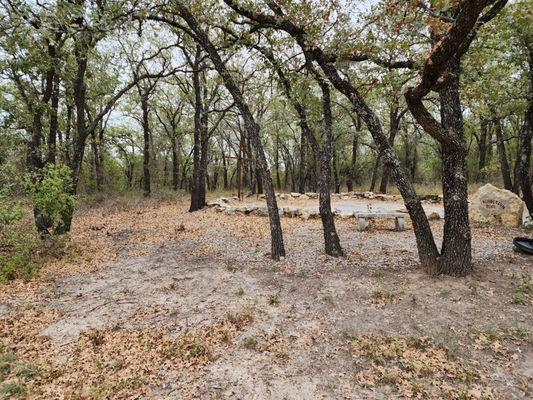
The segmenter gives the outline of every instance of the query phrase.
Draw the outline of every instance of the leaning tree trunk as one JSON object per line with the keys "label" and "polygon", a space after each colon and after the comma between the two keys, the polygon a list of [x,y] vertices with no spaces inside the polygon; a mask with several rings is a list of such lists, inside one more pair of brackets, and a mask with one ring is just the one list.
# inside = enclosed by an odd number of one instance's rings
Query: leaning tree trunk
{"label": "leaning tree trunk", "polygon": [[[471,233],[468,210],[468,190],[466,170],[466,158],[467,152],[459,152],[445,144],[442,144],[443,163],[442,180],[444,203],[444,233],[440,264],[438,272],[449,275],[460,276],[468,275],[472,271],[471,254]],[[450,74],[443,83],[440,92],[441,120],[444,128],[453,133],[458,141],[464,142],[464,128],[460,97],[459,81],[460,77],[460,66],[458,60],[452,59],[449,66]]]}
{"label": "leaning tree trunk", "polygon": [[401,194],[412,221],[413,227],[415,234],[420,262],[424,268],[431,269],[437,262],[439,255],[427,217],[414,188],[394,151],[390,146],[379,121],[375,113],[372,111],[359,92],[350,82],[340,77],[338,72],[334,65],[317,54],[317,58],[323,70],[333,85],[351,101],[357,113],[365,123],[375,142],[379,147],[379,152],[383,154],[384,161],[391,171],[391,176],[395,182]]}
{"label": "leaning tree trunk", "polygon": [[244,120],[245,129],[251,140],[255,150],[258,164],[261,170],[269,218],[271,233],[271,255],[272,259],[277,260],[285,256],[285,251],[279,213],[271,175],[259,133],[259,128],[247,104],[241,91],[223,62],[216,48],[211,42],[205,31],[201,29],[197,21],[188,8],[180,2],[176,2],[176,6],[180,14],[190,28],[195,33],[195,38],[208,54],[216,70],[222,78],[227,89],[231,95]]}

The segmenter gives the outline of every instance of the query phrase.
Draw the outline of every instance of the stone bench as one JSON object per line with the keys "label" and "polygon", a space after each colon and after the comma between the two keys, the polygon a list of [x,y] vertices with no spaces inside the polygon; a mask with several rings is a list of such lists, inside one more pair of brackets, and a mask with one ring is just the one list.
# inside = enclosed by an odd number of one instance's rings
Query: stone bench
{"label": "stone bench", "polygon": [[366,219],[377,218],[384,218],[386,219],[391,218],[395,218],[395,227],[397,231],[406,231],[405,224],[405,214],[401,213],[386,213],[372,212],[370,213],[355,213],[354,215],[358,220],[358,231],[364,231],[366,227]]}

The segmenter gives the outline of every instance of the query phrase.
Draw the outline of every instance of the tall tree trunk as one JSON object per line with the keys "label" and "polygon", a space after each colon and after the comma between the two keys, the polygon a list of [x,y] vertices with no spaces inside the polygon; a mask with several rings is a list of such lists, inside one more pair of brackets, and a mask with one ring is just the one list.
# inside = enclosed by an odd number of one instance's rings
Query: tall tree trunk
{"label": "tall tree trunk", "polygon": [[223,150],[222,149],[223,172],[223,186],[224,190],[230,189],[229,188],[228,175],[228,171],[226,158]]}
{"label": "tall tree trunk", "polygon": [[497,145],[500,162],[501,171],[504,185],[504,189],[512,191],[513,190],[513,186],[510,172],[510,168],[507,156],[504,137],[502,124],[500,118],[495,121],[495,126],[497,142]]}
{"label": "tall tree trunk", "polygon": [[[74,44],[74,51],[76,63],[76,72],[73,84],[74,103],[76,110],[76,131],[72,141],[71,173],[72,175],[72,194],[76,194],[85,150],[86,141],[89,134],[86,123],[86,95],[87,89],[85,80],[88,63],[89,42],[88,33],[80,33]],[[74,209],[65,212],[61,226],[58,233],[65,233],[70,231]],[[82,19],[78,19],[80,27],[83,23]]]}
{"label": "tall tree trunk", "polygon": [[151,151],[150,146],[151,142],[151,138],[149,122],[149,115],[148,92],[145,92],[141,98],[142,119],[143,137],[143,197],[150,197],[151,193],[151,186],[150,163]]}
{"label": "tall tree trunk", "polygon": [[[403,115],[400,111],[397,105],[392,107],[390,114],[390,124],[389,141],[389,145],[394,148],[395,139],[399,130],[400,125],[400,121]],[[387,193],[387,189],[390,172],[389,167],[386,165],[383,166],[382,178],[380,186],[380,193]]]}
{"label": "tall tree trunk", "polygon": [[201,29],[198,23],[188,8],[184,6],[181,2],[177,2],[176,7],[187,24],[195,34],[195,38],[208,54],[216,69],[222,78],[226,87],[231,95],[244,120],[245,129],[252,142],[262,174],[271,232],[271,255],[272,259],[277,260],[285,256],[285,251],[279,213],[272,180],[264,150],[259,133],[259,126],[257,125],[240,89],[227,69],[217,50],[210,40],[205,31]]}
{"label": "tall tree trunk", "polygon": [[415,234],[420,262],[424,268],[429,269],[436,264],[439,254],[425,212],[413,186],[408,177],[406,171],[402,168],[397,156],[394,151],[390,146],[379,121],[376,115],[366,103],[357,89],[348,81],[340,77],[340,76],[334,65],[317,54],[317,58],[323,70],[332,84],[352,102],[357,113],[365,123],[384,157],[385,164],[389,166],[392,176],[401,194],[412,221]]}
{"label": "tall tree trunk", "polygon": [[179,164],[177,143],[177,139],[175,133],[171,136],[171,141],[172,163],[172,187],[174,191],[177,191],[179,187]]}
{"label": "tall tree trunk", "polygon": [[74,43],[76,63],[77,65],[76,75],[74,79],[74,102],[76,109],[76,133],[73,138],[73,150],[71,166],[73,178],[73,192],[77,192],[78,181],[85,149],[86,140],[88,136],[86,122],[86,93],[87,89],[85,79],[88,63],[87,55],[89,50],[86,43],[87,38],[83,35]]}
{"label": "tall tree trunk", "polygon": [[261,171],[256,164],[255,170],[256,180],[257,185],[257,189],[256,193],[259,194],[263,194],[263,189]]}
{"label": "tall tree trunk", "polygon": [[48,151],[47,162],[51,164],[55,164],[56,162],[57,145],[58,123],[59,92],[60,87],[60,82],[59,75],[55,73],[53,81],[53,89],[51,95],[51,104],[50,111],[49,128],[48,147]]}
{"label": "tall tree trunk", "polygon": [[354,185],[356,184],[357,162],[358,146],[358,142],[360,134],[361,126],[361,120],[358,115],[354,121],[354,126],[355,130],[353,139],[352,144],[352,148],[351,163],[347,181],[348,191],[350,192],[354,190]]}
{"label": "tall tree trunk", "polygon": [[309,134],[309,128],[307,122],[305,113],[301,112],[300,119],[300,127],[301,131],[300,140],[300,149],[299,156],[300,160],[299,169],[299,179],[298,190],[300,193],[304,193],[306,188],[305,186],[306,182],[306,174],[307,142],[307,138]]}
{"label": "tall tree trunk", "polygon": [[73,113],[73,105],[67,104],[66,127],[65,132],[65,136],[64,140],[63,145],[62,159],[65,164],[70,165],[72,161],[71,158],[71,150],[70,152],[71,144],[71,132],[73,125],[72,117]]}
{"label": "tall tree trunk", "polygon": [[[468,274],[472,271],[471,254],[471,234],[468,211],[468,191],[466,169],[466,152],[457,152],[455,148],[449,148],[446,144],[442,144],[443,163],[442,180],[444,203],[444,233],[439,272],[449,275],[463,276]],[[464,142],[464,127],[460,96],[460,62],[454,58],[449,63],[449,74],[441,86],[440,92],[441,120],[444,128],[453,133],[457,140]]]}
{"label": "tall tree trunk", "polygon": [[336,148],[334,142],[332,145],[332,160],[333,176],[335,193],[340,193],[340,180],[338,168],[338,164],[337,153]]}
{"label": "tall tree trunk", "polygon": [[208,148],[209,144],[208,121],[208,112],[206,108],[205,101],[207,97],[207,86],[204,78],[203,83],[204,83],[203,92],[201,119],[201,135],[200,142],[201,146],[200,151],[200,156],[198,176],[198,209],[203,209],[206,205],[206,184],[208,164]]}
{"label": "tall tree trunk", "polygon": [[93,155],[94,176],[94,180],[96,184],[96,187],[97,191],[101,191],[100,190],[98,178],[100,166],[99,165],[99,149],[96,136],[96,132],[94,131],[92,132],[91,133],[91,139],[90,143]]}
{"label": "tall tree trunk", "polygon": [[485,169],[487,162],[487,141],[490,141],[489,135],[489,131],[488,122],[486,119],[482,118],[480,122],[480,136],[478,144],[479,155],[478,164],[478,172],[476,178],[477,182],[483,181],[486,177],[486,173]]}
{"label": "tall tree trunk", "polygon": [[412,182],[415,182],[416,177],[417,173],[418,153],[418,152],[416,144],[413,148],[412,155],[411,167],[409,171],[410,173],[410,177]]}
{"label": "tall tree trunk", "polygon": [[244,165],[246,166],[245,170],[246,170],[248,189],[248,195],[252,195],[255,194],[255,170],[254,165],[251,148],[251,144],[249,138],[247,138],[246,142],[245,151],[245,158],[246,160]]}
{"label": "tall tree trunk", "polygon": [[321,158],[321,172],[319,186],[319,209],[322,222],[326,254],[336,257],[343,257],[344,253],[335,227],[334,216],[331,210],[331,198],[330,194],[331,180],[331,174],[330,165],[332,157],[333,136],[332,131],[332,121],[330,91],[329,84],[323,81],[319,80],[319,84],[321,88],[323,97],[322,102],[323,107],[324,129],[324,143]]}
{"label": "tall tree trunk", "polygon": [[369,186],[369,191],[372,192],[375,190],[376,182],[377,184],[378,173],[381,162],[382,155],[379,151],[376,156],[376,157],[372,171],[370,187]]}
{"label": "tall tree trunk", "polygon": [[95,177],[96,187],[97,191],[101,191],[103,187],[104,176],[103,165],[104,156],[103,155],[103,146],[104,128],[103,123],[99,123],[98,134],[94,130],[91,132],[92,140],[91,144],[93,151],[94,159]]}
{"label": "tall tree trunk", "polygon": [[533,219],[533,198],[532,181],[530,175],[533,132],[533,44],[529,42],[529,37],[526,37],[526,42],[529,54],[529,81],[528,104],[525,114],[519,159],[519,168],[517,168],[523,199],[526,205],[531,218]]}
{"label": "tall tree trunk", "polygon": [[274,165],[276,172],[276,185],[279,191],[280,188],[281,189],[280,166],[279,155],[279,134],[277,130],[276,131],[275,144]]}
{"label": "tall tree trunk", "polygon": [[196,49],[195,60],[193,66],[193,71],[192,75],[193,79],[193,88],[195,96],[194,130],[193,157],[193,166],[191,188],[191,200],[189,212],[193,212],[198,210],[201,208],[199,203],[200,199],[199,186],[200,153],[201,149],[202,125],[202,117],[203,111],[201,86],[200,81],[200,66],[199,61],[201,54],[201,47],[198,45]]}
{"label": "tall tree trunk", "polygon": [[[45,89],[40,103],[34,105],[30,105],[30,109],[33,109],[33,116],[31,136],[27,149],[27,166],[30,171],[37,174],[36,179],[41,179],[40,175],[41,169],[44,167],[41,152],[41,143],[43,135],[43,125],[42,120],[45,108],[51,98],[53,91],[54,70],[50,68],[45,77]],[[41,237],[49,236],[52,223],[36,206],[33,210],[34,216],[34,222],[37,230]]]}

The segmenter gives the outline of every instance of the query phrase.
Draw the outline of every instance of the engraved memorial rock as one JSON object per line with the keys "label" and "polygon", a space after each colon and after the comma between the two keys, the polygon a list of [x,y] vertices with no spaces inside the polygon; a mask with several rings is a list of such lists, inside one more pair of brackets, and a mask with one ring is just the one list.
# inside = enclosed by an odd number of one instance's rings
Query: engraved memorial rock
{"label": "engraved memorial rock", "polygon": [[520,227],[522,223],[524,204],[520,197],[510,191],[498,188],[490,184],[486,184],[477,191],[471,198],[469,209],[470,217],[472,221],[477,222],[489,223],[503,225],[509,227]]}

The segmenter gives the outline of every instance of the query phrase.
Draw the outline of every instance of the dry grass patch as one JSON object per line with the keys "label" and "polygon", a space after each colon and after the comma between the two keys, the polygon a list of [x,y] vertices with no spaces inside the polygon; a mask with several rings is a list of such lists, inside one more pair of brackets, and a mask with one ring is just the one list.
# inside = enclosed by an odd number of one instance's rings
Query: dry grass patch
{"label": "dry grass patch", "polygon": [[352,341],[352,349],[358,357],[356,364],[359,371],[356,375],[357,384],[361,387],[371,388],[389,386],[390,390],[406,398],[435,399],[493,399],[497,398],[489,386],[484,385],[483,376],[474,363],[469,363],[451,356],[445,348],[437,345],[427,338],[421,338],[394,336],[380,336],[368,335],[359,337]]}
{"label": "dry grass patch", "polygon": [[[23,338],[11,338],[11,348],[1,345],[0,369],[2,381],[2,395],[7,398],[22,397],[37,399],[64,398],[82,399],[129,398],[137,396],[150,395],[153,385],[157,385],[166,370],[188,371],[186,375],[194,380],[205,366],[213,361],[230,347],[238,344],[234,336],[254,320],[250,310],[245,310],[231,317],[175,336],[165,328],[131,329],[95,329],[82,333],[76,342],[46,350],[43,346],[29,343]],[[32,360],[32,364],[19,361],[22,356]]]}

